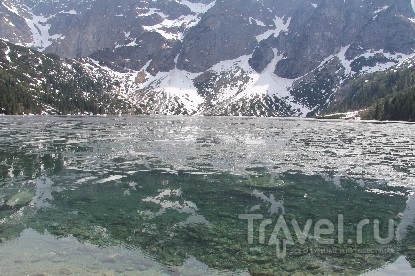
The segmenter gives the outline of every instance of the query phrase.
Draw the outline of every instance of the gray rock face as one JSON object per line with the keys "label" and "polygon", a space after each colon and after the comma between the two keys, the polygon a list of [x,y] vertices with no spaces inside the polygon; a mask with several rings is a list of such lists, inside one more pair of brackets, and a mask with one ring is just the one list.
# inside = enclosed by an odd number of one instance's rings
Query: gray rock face
{"label": "gray rock face", "polygon": [[257,26],[250,24],[245,10],[253,6],[252,1],[246,1],[224,0],[217,2],[215,6],[205,14],[199,24],[188,32],[183,42],[182,50],[178,60],[178,68],[188,71],[197,73],[205,71],[215,64],[223,60],[228,60],[236,58],[243,55],[247,55],[251,53],[257,44],[257,40],[255,39],[255,35],[258,31]]}
{"label": "gray rock face", "polygon": [[[125,32],[132,31],[132,35],[137,37],[143,33],[143,30],[134,14],[136,6],[133,1],[123,1],[122,5],[123,9],[119,11],[117,1],[102,0],[92,3],[91,9],[84,11],[80,14],[75,15],[75,18],[70,20],[64,39],[53,44],[45,50],[48,52],[52,52],[64,57],[84,57],[89,55],[100,49],[113,48],[117,43],[121,43],[126,39]],[[138,26],[133,30],[130,26]],[[58,31],[58,27],[54,30]]]}
{"label": "gray rock face", "polygon": [[[213,8],[208,11],[197,26],[189,30],[184,39],[181,53],[178,60],[178,68],[192,72],[204,72],[213,65],[221,61],[234,59],[243,55],[248,55],[252,53],[258,44],[256,36],[263,33],[271,27],[276,28],[276,24],[274,20],[277,17],[287,17],[296,10],[297,6],[300,1],[294,0],[295,1],[283,0],[279,1],[225,0],[218,0]],[[264,55],[265,61],[270,58],[271,54],[269,47],[258,46],[256,53],[256,62],[265,63],[258,59],[260,55]],[[266,51],[265,48],[268,48],[267,52],[259,52],[262,50]]]}
{"label": "gray rock face", "polygon": [[249,60],[249,64],[256,72],[261,73],[271,62],[274,58],[275,57],[273,49],[275,47],[275,43],[276,41],[275,37],[272,36],[267,39],[260,42],[253,52],[252,56]]}
{"label": "gray rock face", "polygon": [[413,23],[403,16],[397,13],[395,7],[390,7],[381,12],[378,13],[376,18],[368,24],[363,27],[358,34],[353,44],[357,45],[364,49],[373,49],[377,50],[382,49],[386,52],[395,53],[412,53],[415,48],[415,43],[414,39],[415,33],[415,29]]}
{"label": "gray rock face", "polygon": [[154,33],[145,33],[137,39],[138,44],[133,46],[127,46],[114,49],[106,49],[98,51],[91,55],[92,58],[101,62],[101,64],[118,71],[124,71],[127,69],[139,71],[149,62],[148,67],[144,69],[152,75],[155,75],[160,72],[167,72],[175,68],[175,59],[179,52],[181,43],[180,41],[166,40],[164,37],[157,33],[153,32]]}
{"label": "gray rock face", "polygon": [[298,32],[294,31],[289,32],[286,36],[281,38],[282,45],[279,45],[279,49],[283,51],[285,59],[279,62],[277,65],[275,73],[281,77],[296,78],[305,74],[314,68],[327,56],[337,53],[343,45],[347,45],[347,38],[351,36],[355,29],[353,25],[360,25],[357,21],[361,18],[347,11],[348,5],[343,1],[325,1],[319,6],[318,6],[310,18],[301,27]]}
{"label": "gray rock face", "polygon": [[373,2],[353,0],[325,0],[319,5],[308,19],[280,37],[277,48],[284,53],[285,59],[280,61],[277,65],[275,73],[281,77],[294,78],[302,76],[313,69],[328,56],[338,53],[342,46],[353,45],[347,54],[348,58],[352,58],[370,49],[378,50],[383,49],[389,52],[411,53],[415,47],[413,38],[414,34],[413,23],[407,19],[414,15],[409,1],[379,1]]}
{"label": "gray rock face", "polygon": [[[41,28],[44,39],[51,42],[49,47],[44,47],[46,52],[55,53],[63,57],[71,58],[88,56],[96,51],[114,47],[132,42],[144,33],[147,28],[161,23],[165,19],[177,21],[180,17],[194,15],[190,8],[175,1],[164,0],[158,1],[145,1],[125,0],[121,1],[99,0],[77,0],[73,1],[61,0],[57,1],[49,0],[40,1],[24,0],[9,0],[15,7],[20,3],[25,4],[30,13],[17,15],[25,25],[27,30],[26,34],[18,35],[16,42],[29,44],[31,34],[30,29],[26,23],[26,19],[31,19],[31,13],[41,17],[39,22],[33,22],[39,26],[48,26],[47,30]],[[192,4],[213,2],[204,0],[203,1],[191,0]],[[7,39],[10,35],[6,33],[1,37]],[[174,26],[179,29],[187,26]],[[52,39],[56,35],[59,39]]]}

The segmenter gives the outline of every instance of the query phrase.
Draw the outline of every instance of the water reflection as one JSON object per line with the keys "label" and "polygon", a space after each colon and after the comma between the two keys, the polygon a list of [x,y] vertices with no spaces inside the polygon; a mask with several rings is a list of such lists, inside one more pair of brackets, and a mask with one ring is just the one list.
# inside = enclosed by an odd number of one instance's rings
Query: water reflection
{"label": "water reflection", "polygon": [[[93,244],[80,242],[75,238],[71,236],[62,238],[58,238],[49,234],[41,234],[31,229],[25,229],[16,240],[8,242],[2,244],[0,255],[1,256],[0,263],[3,275],[114,275],[114,273],[118,275],[190,275],[230,275],[225,272],[219,272],[212,269],[190,256],[181,267],[173,267],[161,265],[150,257],[145,255],[141,251],[118,246],[99,247]],[[244,275],[249,275],[240,270],[237,274]]]}
{"label": "water reflection", "polygon": [[[260,169],[250,178],[226,174],[216,174],[201,178],[197,175],[183,173],[176,175],[156,171],[140,172],[121,178],[103,182],[92,179],[75,188],[65,189],[66,183],[54,183],[46,178],[36,179],[36,194],[31,203],[18,209],[9,218],[14,224],[9,223],[9,232],[15,232],[9,239],[19,236],[24,229],[34,229],[39,233],[49,233],[58,238],[75,237],[79,242],[106,247],[117,246],[137,249],[144,252],[162,264],[170,266],[182,266],[190,256],[215,269],[248,270],[252,272],[267,271],[271,273],[280,273],[289,270],[328,273],[342,272],[348,274],[357,274],[371,268],[378,267],[391,260],[398,258],[400,250],[410,246],[410,235],[404,239],[405,247],[396,242],[383,246],[375,243],[371,229],[364,231],[364,245],[348,244],[325,247],[317,242],[311,232],[306,243],[289,246],[287,258],[283,261],[276,258],[274,246],[258,243],[259,234],[255,234],[256,244],[248,244],[246,222],[238,219],[238,215],[247,213],[260,214],[265,218],[272,220],[272,226],[276,223],[278,214],[283,213],[287,221],[296,220],[302,229],[308,220],[326,219],[336,221],[338,214],[343,214],[345,222],[344,240],[355,239],[356,235],[355,227],[361,219],[378,219],[384,224],[389,219],[399,219],[399,214],[405,210],[406,194],[405,189],[368,182],[363,188],[351,179],[343,179],[342,189],[318,176],[308,176],[295,173],[278,176],[280,181],[270,182],[271,176]],[[271,236],[273,229],[268,227],[264,234],[267,239]],[[381,228],[381,236],[386,237],[387,229]],[[374,188],[385,193],[370,192]],[[254,229],[258,232],[259,222]],[[290,232],[295,233],[290,224]],[[364,251],[372,254],[359,254]]]}
{"label": "water reflection", "polygon": [[[36,120],[8,117],[1,120],[0,145],[3,150],[0,154],[0,237],[4,243],[0,248],[0,254],[14,245],[16,254],[24,254],[24,247],[17,244],[29,236],[37,242],[43,239],[55,240],[55,244],[69,242],[94,248],[98,264],[106,260],[113,272],[126,266],[117,256],[119,250],[128,250],[129,254],[142,254],[153,262],[151,268],[131,266],[130,273],[156,273],[193,275],[185,269],[202,269],[200,274],[224,273],[272,275],[276,273],[289,275],[295,272],[314,274],[322,273],[355,275],[389,264],[403,265],[402,254],[412,264],[415,260],[414,203],[412,195],[414,162],[414,148],[409,142],[414,133],[393,124],[384,129],[365,124],[263,119],[138,117],[126,118],[62,118],[40,117]],[[315,222],[322,219],[337,222],[339,213],[344,216],[344,244],[322,246],[311,230],[305,242],[288,246],[288,256],[283,261],[276,257],[275,247],[268,244],[279,214],[283,214],[291,234],[296,233],[291,222],[295,219],[302,231],[308,220]],[[241,214],[255,214],[270,222],[264,229],[265,244],[259,242],[260,221],[254,222],[254,244],[249,244],[247,221],[237,218]],[[378,244],[373,236],[373,223],[377,218],[380,222],[380,236],[387,237],[387,220],[394,219],[398,239],[386,245]],[[364,245],[356,244],[356,227],[363,218],[372,223],[363,233]],[[333,234],[324,238],[337,237],[338,226],[336,222]],[[86,264],[79,260],[78,268],[84,269]],[[13,262],[12,257],[5,257],[4,263]],[[73,248],[65,250],[71,255]]]}
{"label": "water reflection", "polygon": [[[160,210],[157,212],[144,212],[149,218],[153,219],[165,213],[170,209],[175,210],[180,213],[186,213],[191,215],[185,220],[187,221],[180,222],[179,226],[184,226],[188,224],[209,224],[209,222],[205,219],[203,215],[197,214],[197,207],[195,203],[191,201],[186,201],[183,197],[183,193],[181,189],[172,190],[170,189],[163,190],[159,190],[160,194],[154,197],[148,197],[141,200],[144,202],[152,202],[160,206]],[[166,181],[164,185],[167,185],[168,181]]]}

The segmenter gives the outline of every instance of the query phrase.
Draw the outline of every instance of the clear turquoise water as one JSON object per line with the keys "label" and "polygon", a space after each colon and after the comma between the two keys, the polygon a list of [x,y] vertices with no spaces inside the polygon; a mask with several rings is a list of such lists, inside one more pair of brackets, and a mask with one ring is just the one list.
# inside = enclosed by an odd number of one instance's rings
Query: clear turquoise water
{"label": "clear turquoise water", "polygon": [[[254,275],[316,275],[320,274],[343,275],[385,275],[397,270],[402,275],[415,273],[410,264],[415,262],[415,238],[412,225],[415,219],[415,202],[413,196],[415,162],[415,125],[293,119],[190,117],[0,117],[0,266],[5,275],[17,275],[43,273],[47,275]],[[311,230],[303,245],[297,241],[288,246],[286,258],[277,258],[275,245],[267,243],[279,216],[271,202],[271,195],[286,211],[282,217],[288,224],[290,233],[296,233],[290,222],[295,219],[302,230],[308,219],[314,222],[323,219],[334,221],[335,232],[324,237],[338,239],[338,214],[344,218],[344,244],[322,245]],[[388,220],[393,219],[396,239],[385,245],[377,243],[373,236],[373,223],[363,231],[363,244],[356,244],[357,224],[364,219],[380,221],[380,237],[386,237]],[[265,230],[266,244],[259,243],[259,220],[254,223],[254,243],[249,245],[247,221],[237,218],[241,214],[259,214],[272,222]],[[280,231],[278,238],[285,238]]]}

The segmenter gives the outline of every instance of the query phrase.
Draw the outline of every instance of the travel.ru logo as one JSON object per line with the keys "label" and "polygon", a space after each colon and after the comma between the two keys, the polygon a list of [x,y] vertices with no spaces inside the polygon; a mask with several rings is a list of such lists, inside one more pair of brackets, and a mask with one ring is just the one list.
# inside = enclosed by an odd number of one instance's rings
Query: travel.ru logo
{"label": "travel.ru logo", "polygon": [[[268,196],[261,192],[254,190],[253,195],[263,201],[269,208],[270,215],[276,217],[276,221],[271,219],[264,219],[263,214],[240,214],[237,218],[247,221],[247,233],[248,243],[251,245],[257,242],[262,245],[276,246],[276,254],[278,258],[285,258],[287,255],[287,246],[293,246],[296,244],[304,245],[307,240],[311,238],[321,245],[347,244],[352,244],[355,242],[359,245],[363,244],[363,232],[365,227],[373,227],[373,237],[376,242],[381,245],[389,244],[395,237],[395,221],[389,218],[388,227],[388,234],[386,238],[382,238],[380,234],[380,222],[376,219],[372,221],[365,219],[360,221],[356,226],[356,240],[349,239],[345,242],[344,233],[344,217],[341,213],[337,217],[337,221],[333,222],[327,219],[320,219],[316,221],[308,219],[305,225],[300,225],[296,219],[287,220],[285,216],[285,209],[283,200],[276,201],[275,197],[272,193]],[[258,205],[251,208],[251,211],[259,210],[262,205]],[[266,232],[270,230],[272,226],[274,228],[268,237]],[[292,230],[288,226],[290,225]]]}

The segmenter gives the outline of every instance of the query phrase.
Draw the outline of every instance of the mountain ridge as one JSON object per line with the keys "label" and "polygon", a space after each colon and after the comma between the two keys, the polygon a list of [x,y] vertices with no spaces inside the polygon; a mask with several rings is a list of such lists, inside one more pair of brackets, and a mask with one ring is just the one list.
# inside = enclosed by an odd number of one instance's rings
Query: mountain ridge
{"label": "mountain ridge", "polygon": [[303,116],[320,113],[328,108],[345,82],[365,74],[385,70],[414,54],[415,45],[415,15],[409,0],[381,0],[369,2],[357,0],[275,1],[227,0],[128,1],[5,0],[0,3],[0,13],[5,18],[0,24],[4,27],[0,34],[3,39],[45,52],[57,54],[64,58],[76,58],[80,63],[93,64],[114,77],[129,91],[123,91],[130,104],[136,104],[143,113],[202,115],[290,116]]}

